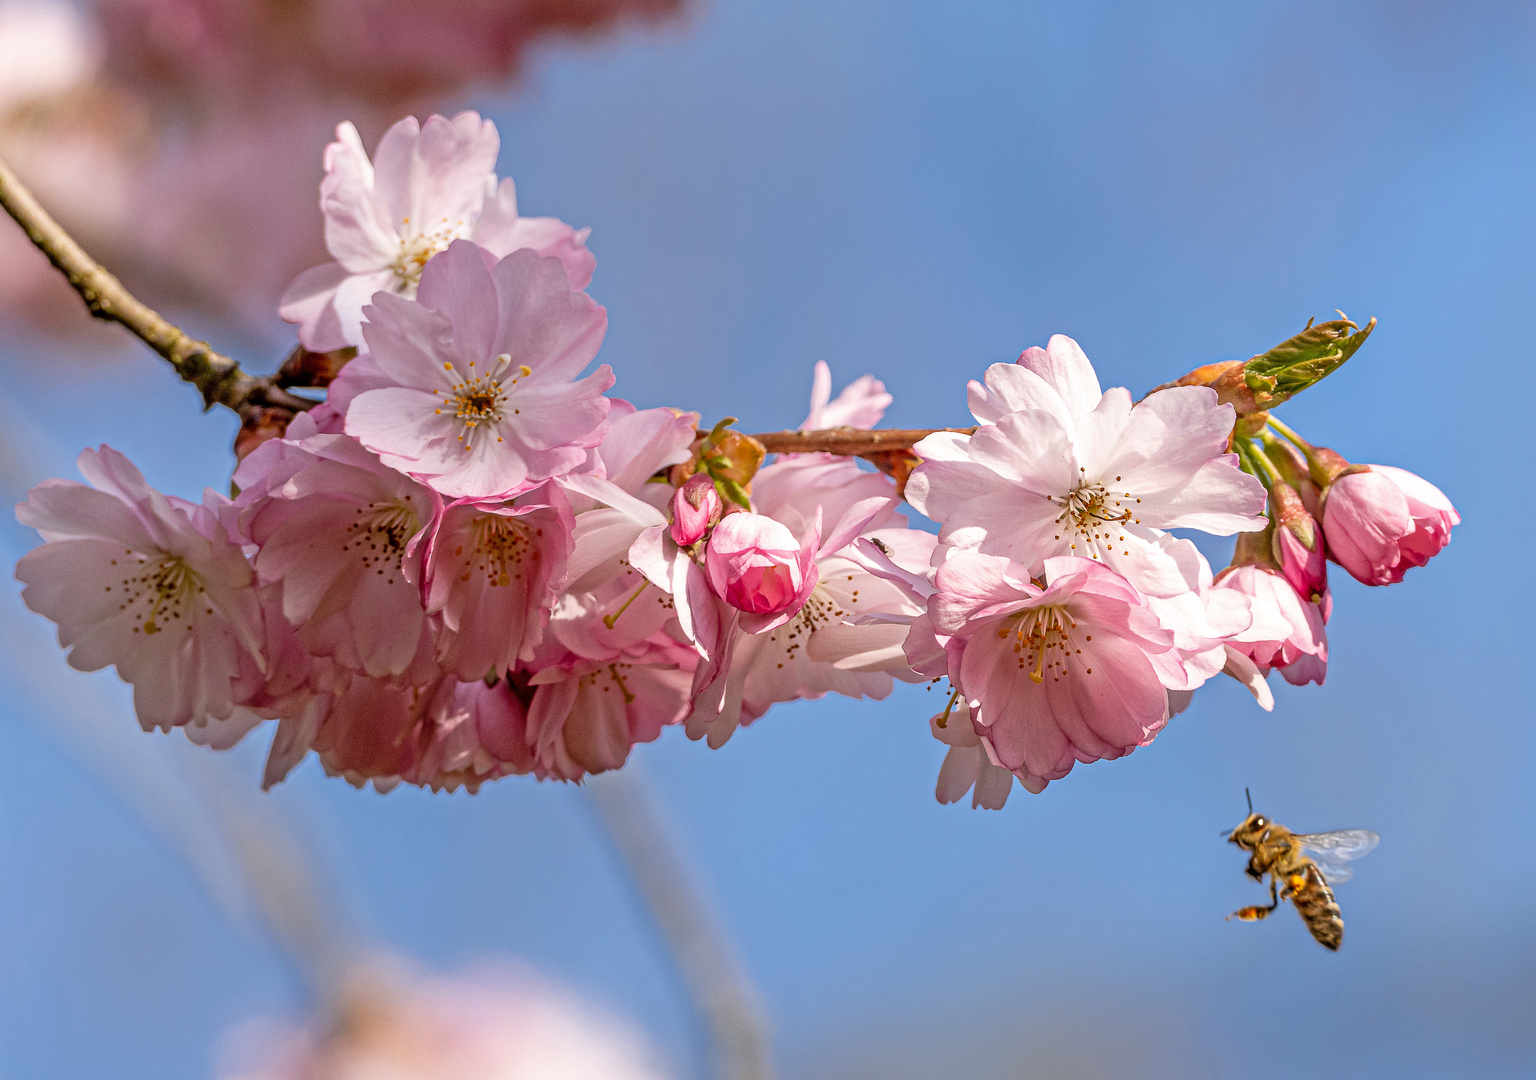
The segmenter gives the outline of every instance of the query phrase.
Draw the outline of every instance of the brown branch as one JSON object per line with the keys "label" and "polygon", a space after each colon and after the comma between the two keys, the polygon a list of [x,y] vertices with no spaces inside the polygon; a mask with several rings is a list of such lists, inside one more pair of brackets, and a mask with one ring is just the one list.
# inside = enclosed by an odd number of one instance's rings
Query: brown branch
{"label": "brown branch", "polygon": [[914,444],[929,435],[941,432],[951,432],[968,435],[976,433],[977,428],[903,429],[884,429],[866,430],[847,427],[829,429],[760,433],[751,436],[769,453],[796,453],[819,452],[845,456],[861,456],[893,451],[910,450]]}
{"label": "brown branch", "polygon": [[0,160],[0,203],[81,297],[93,317],[122,325],[168,361],[180,377],[200,390],[207,408],[222,404],[244,417],[254,408],[275,408],[301,412],[314,404],[286,391],[267,378],[244,374],[237,362],[190,336],[133,296],[114,275],[92,259],[46,211],[7,165]]}

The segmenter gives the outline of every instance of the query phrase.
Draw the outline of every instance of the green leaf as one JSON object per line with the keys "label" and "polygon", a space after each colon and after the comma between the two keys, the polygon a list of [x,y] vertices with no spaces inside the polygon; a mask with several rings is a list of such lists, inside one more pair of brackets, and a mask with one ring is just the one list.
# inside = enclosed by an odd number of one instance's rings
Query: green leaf
{"label": "green leaf", "polygon": [[1272,408],[1331,374],[1354,354],[1370,335],[1377,322],[1373,316],[1363,329],[1347,318],[1316,324],[1310,322],[1302,332],[1246,362],[1243,371],[1244,380],[1259,409]]}

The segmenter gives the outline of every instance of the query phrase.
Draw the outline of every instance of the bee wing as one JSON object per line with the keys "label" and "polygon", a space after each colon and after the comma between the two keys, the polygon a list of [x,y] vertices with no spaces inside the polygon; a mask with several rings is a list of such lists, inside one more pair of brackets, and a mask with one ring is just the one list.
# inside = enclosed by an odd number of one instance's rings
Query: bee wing
{"label": "bee wing", "polygon": [[1319,860],[1314,860],[1326,883],[1333,886],[1349,880],[1353,875],[1353,869],[1348,863],[1329,863]]}
{"label": "bee wing", "polygon": [[1296,837],[1305,853],[1312,858],[1330,885],[1335,885],[1351,879],[1353,870],[1347,862],[1370,852],[1379,843],[1379,835],[1369,830],[1357,829],[1315,834],[1301,834]]}

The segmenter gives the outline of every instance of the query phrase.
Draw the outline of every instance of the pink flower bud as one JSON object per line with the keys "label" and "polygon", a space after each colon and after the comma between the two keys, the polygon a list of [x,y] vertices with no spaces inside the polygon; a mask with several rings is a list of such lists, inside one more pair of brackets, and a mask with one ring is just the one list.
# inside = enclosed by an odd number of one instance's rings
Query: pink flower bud
{"label": "pink flower bud", "polygon": [[723,511],[723,502],[711,477],[704,473],[694,473],[676,492],[673,499],[673,521],[671,527],[671,537],[680,547],[688,547],[702,539],[713,525],[720,521]]}
{"label": "pink flower bud", "polygon": [[1374,465],[1340,475],[1325,491],[1322,504],[1322,519],[1329,556],[1357,579],[1368,585],[1385,585],[1401,581],[1407,569],[1423,565],[1448,544],[1451,529],[1461,519],[1441,490],[1414,474],[1398,468]]}
{"label": "pink flower bud", "polygon": [[1302,495],[1287,483],[1280,482],[1273,485],[1270,492],[1274,522],[1273,555],[1283,575],[1302,598],[1315,603],[1327,592],[1326,568],[1326,549],[1322,531],[1305,505]]}
{"label": "pink flower bud", "polygon": [[818,580],[813,547],[800,544],[787,527],[772,518],[749,512],[728,515],[715,527],[706,550],[705,567],[710,586],[733,607],[750,614],[776,614],[799,609]]}

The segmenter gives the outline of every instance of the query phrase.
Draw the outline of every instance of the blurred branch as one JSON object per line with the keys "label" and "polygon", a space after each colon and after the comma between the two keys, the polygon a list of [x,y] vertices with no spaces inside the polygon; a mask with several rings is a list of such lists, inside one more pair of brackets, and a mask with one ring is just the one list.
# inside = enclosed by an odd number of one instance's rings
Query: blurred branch
{"label": "blurred branch", "polygon": [[769,1061],[766,1028],[750,986],[724,934],[712,916],[667,827],[632,763],[628,767],[591,778],[584,786],[663,937],[712,1044],[718,1073],[722,1080],[772,1080],[774,1074]]}
{"label": "blurred branch", "polygon": [[9,167],[0,160],[0,204],[76,290],[94,317],[122,325],[168,361],[180,377],[200,390],[207,408],[222,404],[244,417],[253,408],[278,408],[298,412],[314,404],[286,391],[269,379],[243,373],[237,362],[190,336],[133,296],[116,277],[89,256],[37,201]]}

